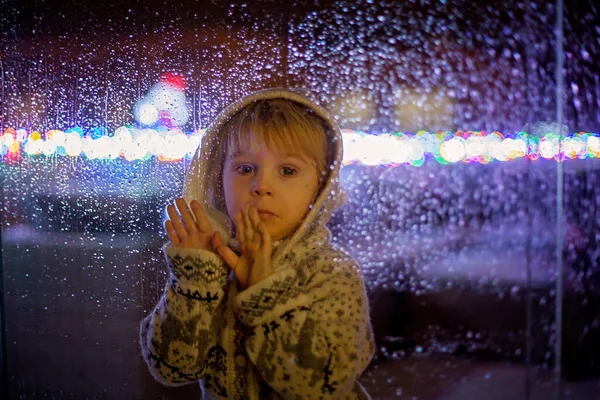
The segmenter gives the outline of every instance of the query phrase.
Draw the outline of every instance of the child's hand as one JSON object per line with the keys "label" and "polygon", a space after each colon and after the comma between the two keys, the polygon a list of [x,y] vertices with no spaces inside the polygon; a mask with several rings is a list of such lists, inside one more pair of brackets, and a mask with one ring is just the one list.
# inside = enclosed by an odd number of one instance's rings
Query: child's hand
{"label": "child's hand", "polygon": [[175,202],[180,213],[178,214],[173,204],[167,205],[167,210],[170,220],[165,221],[165,227],[167,235],[173,246],[185,248],[194,248],[208,250],[212,250],[212,242],[213,232],[210,223],[199,202],[194,199],[191,203],[191,207],[197,220],[195,222],[188,206],[183,198],[178,198]]}
{"label": "child's hand", "polygon": [[218,233],[214,234],[213,246],[219,254],[234,272],[236,277],[243,289],[251,286],[272,274],[273,270],[271,262],[271,254],[272,250],[271,237],[264,224],[261,220],[255,207],[250,207],[247,203],[235,217],[236,223],[237,237],[241,247],[241,255],[237,256],[229,247],[224,244],[222,239]]}

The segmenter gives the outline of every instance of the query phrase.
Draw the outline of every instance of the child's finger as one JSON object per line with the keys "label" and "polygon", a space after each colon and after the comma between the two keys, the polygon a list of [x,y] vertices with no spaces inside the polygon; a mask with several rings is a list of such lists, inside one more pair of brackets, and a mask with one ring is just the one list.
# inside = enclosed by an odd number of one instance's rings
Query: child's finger
{"label": "child's finger", "polygon": [[253,238],[254,241],[260,241],[260,233],[258,229],[259,225],[261,224],[261,220],[255,207],[252,207],[249,213],[249,218],[251,222],[251,225],[255,234]]}
{"label": "child's finger", "polygon": [[180,217],[176,210],[174,205],[171,204],[167,206],[167,212],[168,214],[174,229],[179,239],[182,240],[186,238],[188,234],[181,222]]}
{"label": "child's finger", "polygon": [[255,227],[261,222],[261,221],[256,208],[254,207],[252,207],[249,212],[249,218],[254,228]]}
{"label": "child's finger", "polygon": [[212,228],[208,219],[208,218],[201,205],[197,200],[192,200],[191,205],[192,209],[196,218],[197,224],[201,232],[207,233],[208,232],[212,232]]}
{"label": "child's finger", "polygon": [[236,226],[237,234],[237,238],[240,243],[241,244],[245,242],[245,238],[244,225],[242,216],[241,212],[239,212],[235,214]]}
{"label": "child's finger", "polygon": [[258,226],[258,230],[260,234],[261,240],[261,247],[270,253],[271,251],[271,237],[264,223],[263,224],[262,220]]}
{"label": "child's finger", "polygon": [[177,246],[181,243],[178,237],[171,221],[167,220],[166,222],[165,220],[165,229],[167,233],[167,236],[169,240],[172,244],[173,246]]}
{"label": "child's finger", "polygon": [[254,232],[253,225],[250,219],[250,207],[247,203],[243,208],[243,213],[242,213],[244,224],[246,241],[249,242],[253,240]]}
{"label": "child's finger", "polygon": [[217,252],[218,247],[219,247],[224,244],[224,243],[220,235],[216,230],[212,235],[211,242],[214,252]]}
{"label": "child's finger", "polygon": [[220,255],[228,266],[233,270],[238,266],[239,256],[232,251],[227,245],[225,245],[219,233],[215,232],[213,236],[213,240],[212,241],[214,250]]}
{"label": "child's finger", "polygon": [[183,221],[186,232],[190,235],[192,235],[198,231],[198,227],[186,202],[183,198],[177,198],[175,201],[176,204]]}

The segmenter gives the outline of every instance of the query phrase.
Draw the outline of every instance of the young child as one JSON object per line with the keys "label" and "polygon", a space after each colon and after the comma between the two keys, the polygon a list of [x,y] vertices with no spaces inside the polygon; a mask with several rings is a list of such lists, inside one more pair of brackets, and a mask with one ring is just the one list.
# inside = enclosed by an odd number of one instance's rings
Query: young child
{"label": "young child", "polygon": [[342,139],[340,130],[326,111],[301,94],[285,89],[271,89],[252,94],[226,108],[209,127],[186,175],[184,197],[166,208],[170,219],[164,224],[170,241],[164,248],[170,274],[164,293],[153,312],[142,321],[140,334],[143,357],[155,378],[162,383],[175,386],[199,380],[206,399],[364,399],[369,397],[357,380],[371,360],[374,348],[366,295],[360,270],[355,261],[330,243],[330,233],[326,226],[332,212],[342,201],[338,176],[342,160]]}

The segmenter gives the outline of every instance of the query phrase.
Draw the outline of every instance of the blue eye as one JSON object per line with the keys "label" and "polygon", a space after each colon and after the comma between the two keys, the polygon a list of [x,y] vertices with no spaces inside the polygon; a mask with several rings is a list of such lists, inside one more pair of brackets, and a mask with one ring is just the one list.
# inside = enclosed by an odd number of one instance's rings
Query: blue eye
{"label": "blue eye", "polygon": [[291,167],[287,167],[287,166],[281,168],[281,171],[284,176],[292,176],[298,173],[299,172],[295,169]]}
{"label": "blue eye", "polygon": [[245,164],[244,164],[237,166],[235,169],[235,171],[240,173],[243,174],[247,174],[251,173],[254,169],[251,165]]}

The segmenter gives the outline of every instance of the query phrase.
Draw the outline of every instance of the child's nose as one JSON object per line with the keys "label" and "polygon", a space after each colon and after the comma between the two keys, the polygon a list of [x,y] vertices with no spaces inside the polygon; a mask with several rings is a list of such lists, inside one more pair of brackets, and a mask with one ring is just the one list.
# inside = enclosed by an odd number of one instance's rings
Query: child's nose
{"label": "child's nose", "polygon": [[268,195],[273,195],[273,190],[270,178],[263,173],[258,173],[254,181],[252,190],[254,194],[261,196]]}

